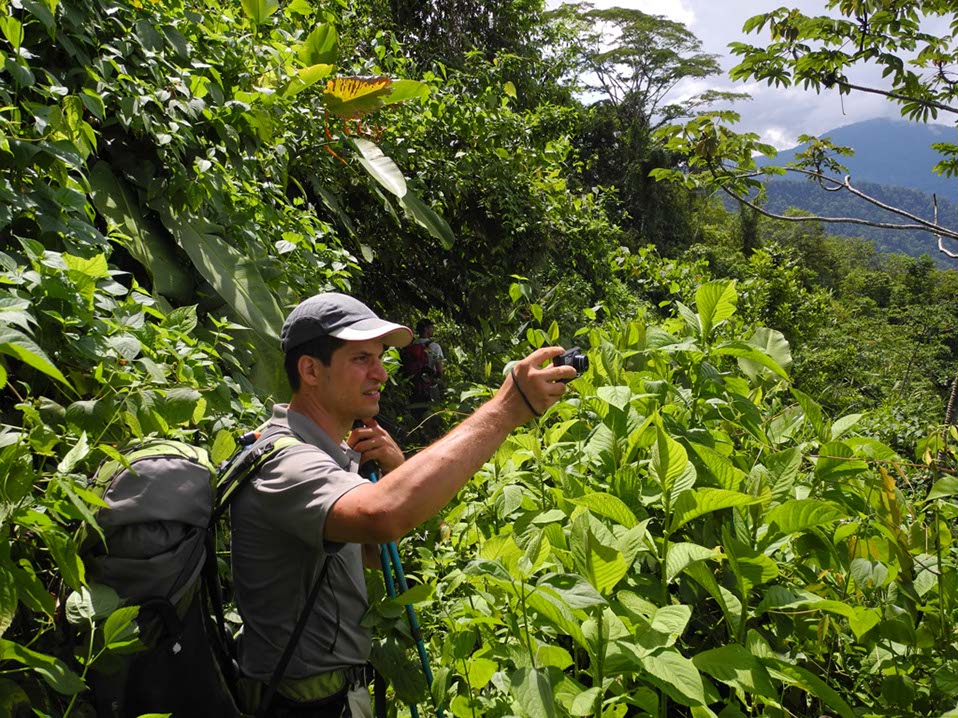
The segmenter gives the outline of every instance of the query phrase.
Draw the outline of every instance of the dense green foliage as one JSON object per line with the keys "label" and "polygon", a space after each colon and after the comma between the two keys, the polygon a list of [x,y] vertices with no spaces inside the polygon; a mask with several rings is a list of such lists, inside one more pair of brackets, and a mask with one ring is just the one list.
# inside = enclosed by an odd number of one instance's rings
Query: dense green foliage
{"label": "dense green foliage", "polygon": [[[0,634],[0,716],[27,702],[40,714],[58,716],[86,711],[86,675],[137,644],[132,613],[90,580],[77,549],[101,502],[86,486],[97,465],[147,435],[178,437],[206,447],[216,463],[287,394],[276,345],[285,309],[320,289],[352,291],[392,320],[434,319],[447,356],[446,394],[438,422],[449,422],[487,395],[508,362],[547,342],[587,347],[593,367],[543,420],[514,434],[446,512],[402,544],[416,585],[401,601],[377,600],[368,621],[378,629],[374,660],[388,670],[396,697],[430,703],[411,657],[400,602],[417,602],[437,672],[432,694],[452,715],[939,716],[956,707],[956,550],[949,531],[958,485],[946,472],[954,437],[939,426],[958,357],[957,277],[925,258],[881,255],[869,243],[828,236],[820,225],[779,223],[728,211],[706,195],[650,179],[686,167],[687,149],[654,136],[653,126],[694,112],[709,96],[681,106],[661,104],[676,76],[706,77],[718,68],[682,26],[637,12],[576,10],[545,15],[539,2],[454,3],[167,0],[8,0],[2,24],[0,94]],[[614,72],[623,92],[586,108],[575,97],[577,67]],[[401,382],[391,380],[385,417],[412,447]],[[620,24],[624,41],[607,55],[589,28],[597,19]],[[88,630],[89,643],[70,641],[71,625]]]}

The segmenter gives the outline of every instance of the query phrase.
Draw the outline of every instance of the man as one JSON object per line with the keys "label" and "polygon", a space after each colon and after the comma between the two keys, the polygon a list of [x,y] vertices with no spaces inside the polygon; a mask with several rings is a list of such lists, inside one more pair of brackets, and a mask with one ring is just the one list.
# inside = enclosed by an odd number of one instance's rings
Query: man
{"label": "man", "polygon": [[428,369],[434,377],[438,378],[442,376],[444,372],[444,356],[440,345],[432,339],[435,331],[435,326],[433,322],[427,318],[422,318],[417,322],[416,329],[418,336],[413,342],[413,345],[420,344],[424,347],[427,359]]}
{"label": "man", "polygon": [[402,362],[403,373],[410,380],[411,388],[409,407],[412,423],[412,433],[415,433],[415,443],[426,444],[441,434],[442,420],[432,413],[433,405],[441,399],[442,387],[440,381],[444,371],[444,357],[440,345],[432,339],[434,332],[434,323],[425,317],[417,322],[416,329],[418,336],[414,341],[403,348],[400,354]]}
{"label": "man", "polygon": [[[239,493],[231,507],[233,569],[237,601],[244,624],[238,648],[242,674],[261,683],[268,682],[313,586],[328,561],[327,574],[270,710],[270,715],[370,716],[369,695],[363,669],[368,659],[371,638],[359,623],[368,606],[362,558],[375,556],[374,545],[396,540],[441,510],[515,428],[559,401],[575,371],[572,367],[541,366],[562,352],[561,348],[543,348],[518,362],[495,396],[439,441],[406,461],[392,437],[372,419],[379,411],[380,390],[387,377],[381,361],[385,346],[406,346],[413,338],[408,328],[382,320],[357,299],[329,292],[315,296],[298,305],[288,317],[281,334],[286,368],[293,392],[290,405],[277,405],[260,441],[290,433],[302,442],[274,454]],[[375,485],[357,474],[359,462],[377,461],[385,474]],[[349,432],[358,418],[365,426]]]}

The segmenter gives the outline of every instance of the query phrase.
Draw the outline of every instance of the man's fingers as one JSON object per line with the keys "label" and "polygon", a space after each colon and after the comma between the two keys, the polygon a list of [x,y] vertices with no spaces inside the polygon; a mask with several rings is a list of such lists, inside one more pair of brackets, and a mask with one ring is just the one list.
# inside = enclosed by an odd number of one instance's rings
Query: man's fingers
{"label": "man's fingers", "polygon": [[572,380],[578,375],[574,367],[567,365],[562,366],[549,366],[538,371],[538,376],[547,381],[552,382],[557,382],[561,379]]}
{"label": "man's fingers", "polygon": [[562,347],[552,346],[542,347],[531,354],[522,362],[527,362],[537,368],[547,361],[549,361],[560,355],[565,351]]}

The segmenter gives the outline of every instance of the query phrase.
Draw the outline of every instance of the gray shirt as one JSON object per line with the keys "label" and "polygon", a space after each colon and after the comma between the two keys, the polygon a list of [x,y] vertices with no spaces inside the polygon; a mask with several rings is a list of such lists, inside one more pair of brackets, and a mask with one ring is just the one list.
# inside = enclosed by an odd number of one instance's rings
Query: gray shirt
{"label": "gray shirt", "polygon": [[264,438],[282,427],[305,443],[280,450],[238,492],[230,507],[232,565],[237,604],[244,623],[239,640],[239,661],[243,675],[268,682],[298,619],[310,590],[327,558],[332,563],[284,677],[296,679],[367,662],[370,649],[369,632],[359,624],[368,607],[360,544],[340,544],[323,541],[325,522],[331,508],[342,495],[367,481],[358,475],[359,455],[343,443],[337,443],[311,420],[283,405],[275,405],[272,418],[263,433]]}

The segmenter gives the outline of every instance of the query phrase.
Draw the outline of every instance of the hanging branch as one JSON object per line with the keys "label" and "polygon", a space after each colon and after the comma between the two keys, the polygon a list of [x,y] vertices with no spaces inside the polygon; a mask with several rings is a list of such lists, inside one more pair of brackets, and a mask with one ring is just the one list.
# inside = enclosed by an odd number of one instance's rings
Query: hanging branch
{"label": "hanging branch", "polygon": [[935,219],[930,222],[899,208],[886,204],[854,187],[851,183],[850,175],[846,175],[843,182],[819,172],[792,167],[783,169],[787,171],[803,174],[816,179],[826,191],[837,191],[846,190],[852,194],[890,213],[911,220],[914,224],[889,223],[850,217],[790,216],[770,212],[734,190],[728,188],[722,180],[722,176],[738,179],[747,179],[761,176],[766,173],[759,171],[738,175],[718,170],[710,162],[709,169],[713,177],[719,181],[720,188],[730,197],[769,218],[793,222],[820,222],[854,224],[884,229],[901,230],[918,230],[932,233],[938,240],[939,249],[949,257],[958,258],[958,254],[950,252],[943,247],[944,237],[958,241],[958,232],[938,225],[938,214],[937,201],[934,197]]}

